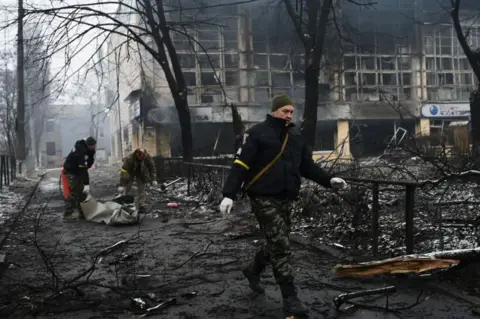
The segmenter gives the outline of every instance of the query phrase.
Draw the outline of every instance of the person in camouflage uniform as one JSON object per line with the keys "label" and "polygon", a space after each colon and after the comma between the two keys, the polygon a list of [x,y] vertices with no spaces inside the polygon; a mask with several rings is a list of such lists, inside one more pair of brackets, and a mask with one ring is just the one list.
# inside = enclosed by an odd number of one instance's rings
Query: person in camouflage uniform
{"label": "person in camouflage uniform", "polygon": [[[66,200],[64,218],[66,220],[74,220],[78,218],[84,218],[80,205],[81,202],[85,200],[89,192],[90,182],[88,170],[91,168],[94,163],[94,159],[96,146],[96,140],[92,137],[88,137],[87,139],[77,141],[73,149],[66,158],[64,162],[62,175],[63,173],[67,179],[69,191],[70,192]],[[73,213],[78,212],[78,217]]]}
{"label": "person in camouflage uniform", "polygon": [[266,120],[253,126],[244,134],[243,143],[237,152],[229,175],[224,185],[223,192],[224,197],[220,205],[220,211],[224,214],[229,214],[233,206],[233,200],[244,184],[243,189],[250,198],[252,209],[263,233],[265,238],[265,244],[258,249],[252,261],[243,267],[242,272],[247,279],[252,290],[258,293],[263,293],[264,289],[260,284],[260,275],[268,264],[272,265],[274,277],[281,290],[285,315],[306,315],[309,311],[298,298],[291,263],[290,238],[291,216],[291,205],[298,197],[302,176],[327,187],[343,188],[347,186],[343,179],[331,176],[314,163],[311,150],[303,141],[300,130],[291,122],[294,109],[293,103],[288,96],[282,94],[275,97],[272,101],[272,113],[267,115]]}
{"label": "person in camouflage uniform", "polygon": [[136,181],[138,192],[136,199],[136,203],[140,213],[146,213],[145,198],[145,192],[146,184],[150,183],[154,186],[158,185],[157,181],[156,168],[153,159],[144,148],[138,148],[131,154],[125,158],[121,169],[120,178],[120,186],[118,190],[120,194],[131,194],[134,181]]}

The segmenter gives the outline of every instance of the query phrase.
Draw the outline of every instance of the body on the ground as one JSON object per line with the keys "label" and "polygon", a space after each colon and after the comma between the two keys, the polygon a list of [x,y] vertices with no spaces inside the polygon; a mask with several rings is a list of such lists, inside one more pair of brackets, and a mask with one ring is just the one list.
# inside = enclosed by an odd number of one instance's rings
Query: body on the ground
{"label": "body on the ground", "polygon": [[157,174],[155,164],[151,155],[143,148],[138,148],[130,154],[124,159],[120,173],[120,186],[118,190],[120,194],[127,195],[132,195],[134,182],[136,183],[137,191],[135,198],[136,204],[140,213],[144,213],[146,209],[145,189],[147,184],[157,185]]}
{"label": "body on the ground", "polygon": [[233,201],[241,189],[249,196],[253,211],[265,237],[265,244],[258,249],[252,261],[241,270],[247,279],[252,290],[259,293],[263,293],[264,289],[260,284],[260,275],[268,264],[271,264],[276,283],[280,286],[286,315],[305,315],[309,311],[298,298],[291,263],[290,239],[291,217],[291,205],[298,197],[302,176],[328,188],[333,187],[343,188],[347,185],[343,180],[329,175],[313,161],[311,149],[304,141],[298,128],[291,122],[294,109],[292,100],[284,93],[275,97],[272,101],[272,113],[267,115],[264,121],[253,126],[245,133],[241,147],[237,151],[231,171],[224,185],[223,192],[224,198],[220,206],[221,213],[230,213],[233,206]]}
{"label": "body on the ground", "polygon": [[62,174],[64,174],[67,180],[67,185],[69,193],[65,203],[64,219],[76,219],[76,212],[80,218],[84,215],[81,210],[80,203],[86,199],[90,189],[90,179],[88,169],[90,169],[94,163],[95,159],[96,140],[92,137],[76,141],[74,147],[65,159]]}

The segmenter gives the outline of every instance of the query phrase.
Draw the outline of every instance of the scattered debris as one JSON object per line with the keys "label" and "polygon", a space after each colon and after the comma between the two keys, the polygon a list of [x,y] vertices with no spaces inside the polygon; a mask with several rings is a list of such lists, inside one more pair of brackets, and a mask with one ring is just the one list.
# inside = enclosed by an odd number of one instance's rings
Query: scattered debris
{"label": "scattered debris", "polygon": [[334,297],[333,303],[336,309],[338,310],[343,303],[349,300],[360,297],[365,297],[380,294],[386,294],[384,295],[390,294],[396,292],[396,287],[394,286],[389,286],[383,288],[358,291],[341,294],[335,298]]}
{"label": "scattered debris", "polygon": [[149,316],[154,315],[168,307],[179,303],[186,299],[190,299],[196,296],[198,292],[192,292],[190,293],[182,294],[180,297],[176,298],[171,298],[165,301],[160,303],[153,307],[146,309],[146,313],[143,314],[138,317],[141,318]]}

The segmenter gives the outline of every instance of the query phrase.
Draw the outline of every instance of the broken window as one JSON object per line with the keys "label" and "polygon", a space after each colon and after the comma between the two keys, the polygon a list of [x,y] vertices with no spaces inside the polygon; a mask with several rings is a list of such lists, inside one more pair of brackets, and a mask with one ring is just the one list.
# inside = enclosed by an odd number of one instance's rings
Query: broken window
{"label": "broken window", "polygon": [[400,73],[400,77],[401,85],[404,86],[411,86],[411,73]]}
{"label": "broken window", "polygon": [[379,60],[380,63],[379,64],[381,69],[384,70],[395,70],[396,68],[395,59],[396,61],[395,57],[380,57]]}
{"label": "broken window", "polygon": [[473,74],[469,73],[463,73],[459,75],[459,80],[457,83],[457,84],[462,85],[473,87],[474,82],[473,79]]}
{"label": "broken window", "polygon": [[282,87],[291,86],[292,83],[291,82],[290,73],[288,72],[272,72],[272,86],[275,87]]}
{"label": "broken window", "polygon": [[287,70],[291,69],[289,61],[289,57],[286,55],[272,55],[274,54],[270,55],[270,68],[272,69]]}
{"label": "broken window", "polygon": [[375,70],[375,62],[373,57],[361,57],[361,69]]}
{"label": "broken window", "polygon": [[[212,27],[204,30],[198,30],[197,33],[198,49],[197,53],[205,53],[205,52],[209,53],[212,51],[220,51],[220,31],[216,28]],[[202,29],[206,27],[202,26]]]}
{"label": "broken window", "polygon": [[345,56],[344,59],[344,68],[345,70],[356,69],[356,60],[355,56]]}
{"label": "broken window", "polygon": [[239,57],[238,54],[226,54],[224,55],[225,59],[225,68],[228,69],[238,69],[239,65],[238,58]]}
{"label": "broken window", "polygon": [[177,56],[180,64],[182,68],[195,68],[196,61],[196,58],[194,54],[186,53],[187,54],[182,53],[178,53]]}
{"label": "broken window", "polygon": [[202,94],[201,95],[201,103],[210,104],[217,104],[222,102],[223,101],[223,97],[222,90],[220,89],[213,89],[209,88],[209,89],[204,90]]}
{"label": "broken window", "polygon": [[225,71],[225,85],[230,86],[234,86],[239,85],[239,72],[237,71]]}
{"label": "broken window", "polygon": [[377,86],[376,75],[375,73],[363,73],[361,77],[362,78],[362,82],[361,85],[364,86]]}
{"label": "broken window", "polygon": [[220,55],[218,54],[198,54],[197,59],[198,57],[198,62],[201,69],[218,69],[220,66]]}
{"label": "broken window", "polygon": [[469,59],[464,58],[454,59],[455,69],[460,70],[471,70],[471,66],[468,60]]}
{"label": "broken window", "polygon": [[267,71],[257,71],[259,70],[255,71],[255,85],[260,86],[269,86],[269,72]]}
{"label": "broken window", "polygon": [[411,57],[400,57],[398,60],[398,69],[401,70],[408,70],[412,69],[412,62]]}
{"label": "broken window", "polygon": [[412,89],[410,88],[403,88],[403,97],[402,95],[401,99],[408,100],[412,98]]}
{"label": "broken window", "polygon": [[196,73],[194,72],[183,72],[184,79],[187,86],[196,86]]}
{"label": "broken window", "polygon": [[268,55],[266,54],[255,54],[253,63],[254,61],[255,68],[260,69],[268,69]]}
{"label": "broken window", "polygon": [[203,71],[201,74],[201,85],[218,85],[218,81],[216,77],[214,72],[207,72]]}
{"label": "broken window", "polygon": [[433,58],[427,57],[426,60],[426,69],[429,70],[435,70],[436,68],[435,59]]}
{"label": "broken window", "polygon": [[444,70],[453,70],[453,62],[452,58],[442,58],[441,61],[441,69]]}
{"label": "broken window", "polygon": [[356,77],[356,73],[350,72],[346,72],[344,73],[345,79],[345,85],[348,86],[355,86],[357,83]]}
{"label": "broken window", "polygon": [[[224,52],[234,52],[238,51],[238,46],[237,33],[236,26],[235,24],[235,29],[225,28],[223,33],[224,43]],[[233,21],[236,23],[236,20]]]}
{"label": "broken window", "polygon": [[398,85],[397,80],[397,73],[391,73],[387,74],[382,74],[381,79],[382,77],[382,84],[386,86],[396,86]]}

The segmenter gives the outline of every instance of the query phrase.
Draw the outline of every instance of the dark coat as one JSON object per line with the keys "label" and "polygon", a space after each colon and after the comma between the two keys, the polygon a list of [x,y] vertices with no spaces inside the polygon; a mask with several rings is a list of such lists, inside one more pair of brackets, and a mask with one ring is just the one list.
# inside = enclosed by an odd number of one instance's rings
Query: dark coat
{"label": "dark coat", "polygon": [[330,179],[333,177],[328,174],[313,161],[312,152],[305,143],[298,128],[292,122],[288,127],[284,120],[267,115],[266,120],[251,127],[246,133],[241,147],[236,154],[233,166],[223,188],[223,196],[234,199],[244,183],[246,185],[270,162],[274,159],[281,149],[285,136],[288,131],[288,141],[282,155],[277,162],[246,191],[250,196],[268,196],[277,198],[294,199],[298,197],[301,184],[301,177],[305,177],[330,189]]}
{"label": "dark coat", "polygon": [[95,150],[89,150],[85,140],[78,140],[75,144],[74,148],[69,154],[66,158],[64,162],[64,170],[66,174],[74,175],[78,177],[82,180],[84,185],[89,185],[89,176],[88,169],[91,168],[94,163]]}

